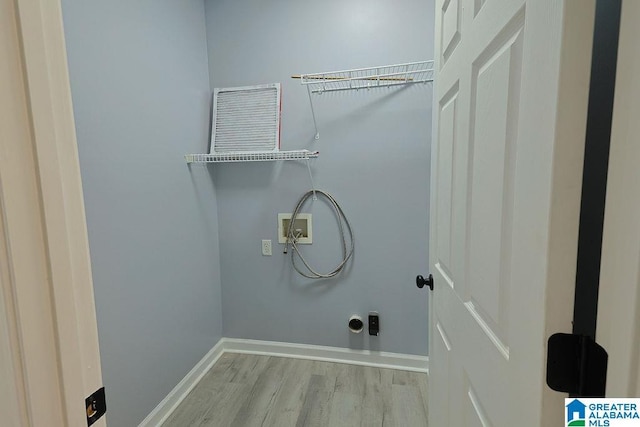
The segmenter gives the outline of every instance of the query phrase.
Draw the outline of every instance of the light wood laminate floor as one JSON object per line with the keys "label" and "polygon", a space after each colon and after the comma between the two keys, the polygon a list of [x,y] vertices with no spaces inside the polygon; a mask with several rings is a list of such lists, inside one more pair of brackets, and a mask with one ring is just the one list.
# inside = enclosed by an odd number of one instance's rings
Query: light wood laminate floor
{"label": "light wood laminate floor", "polygon": [[227,353],[223,355],[162,426],[165,427],[211,426],[232,427],[259,426],[288,427],[316,426],[327,427],[381,426],[388,427],[422,427],[427,425],[426,406],[426,374],[396,370],[287,358]]}

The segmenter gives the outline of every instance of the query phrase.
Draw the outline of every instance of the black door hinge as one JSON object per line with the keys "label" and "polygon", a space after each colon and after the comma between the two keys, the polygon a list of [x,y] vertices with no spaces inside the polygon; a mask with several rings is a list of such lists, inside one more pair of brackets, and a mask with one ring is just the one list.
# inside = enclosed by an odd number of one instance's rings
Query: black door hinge
{"label": "black door hinge", "polygon": [[86,414],[88,426],[91,426],[93,424],[106,413],[106,404],[105,389],[106,388],[102,387],[91,395],[85,399],[85,404]]}
{"label": "black door hinge", "polygon": [[547,366],[547,384],[554,390],[568,393],[573,397],[605,397],[608,355],[606,351],[589,336],[573,334],[557,333],[549,338],[548,343]]}

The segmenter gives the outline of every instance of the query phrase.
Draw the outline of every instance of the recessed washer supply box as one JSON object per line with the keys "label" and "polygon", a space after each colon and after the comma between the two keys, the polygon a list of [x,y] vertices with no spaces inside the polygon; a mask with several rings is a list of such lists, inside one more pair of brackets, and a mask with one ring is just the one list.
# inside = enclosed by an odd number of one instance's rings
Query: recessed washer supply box
{"label": "recessed washer supply box", "polygon": [[[294,235],[297,235],[295,230],[300,230],[300,234],[296,241],[299,244],[312,244],[312,214],[308,213],[299,213],[296,217],[293,229]],[[278,242],[281,244],[286,244],[289,236],[287,236],[292,215],[291,213],[278,213]]]}

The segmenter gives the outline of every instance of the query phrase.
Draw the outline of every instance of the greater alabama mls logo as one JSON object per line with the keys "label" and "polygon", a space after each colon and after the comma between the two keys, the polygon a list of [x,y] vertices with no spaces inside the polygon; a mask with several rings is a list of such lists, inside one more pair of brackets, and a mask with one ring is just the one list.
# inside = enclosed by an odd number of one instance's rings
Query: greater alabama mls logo
{"label": "greater alabama mls logo", "polygon": [[640,399],[636,398],[589,398],[573,399],[565,399],[565,407],[566,427],[582,426],[597,427],[615,427],[640,426]]}
{"label": "greater alabama mls logo", "polygon": [[585,426],[585,419],[586,405],[579,400],[575,399],[566,406],[567,419],[566,422],[567,422],[566,426]]}

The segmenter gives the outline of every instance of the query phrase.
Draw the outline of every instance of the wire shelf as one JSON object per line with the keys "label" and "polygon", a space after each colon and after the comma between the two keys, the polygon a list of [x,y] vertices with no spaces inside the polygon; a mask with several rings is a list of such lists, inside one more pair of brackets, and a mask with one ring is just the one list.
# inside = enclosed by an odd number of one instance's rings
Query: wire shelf
{"label": "wire shelf", "polygon": [[291,77],[300,79],[302,85],[307,85],[311,92],[319,94],[325,92],[366,89],[412,84],[432,82],[434,78],[434,60],[416,62],[347,70],[321,73],[296,75]]}
{"label": "wire shelf", "polygon": [[319,151],[299,150],[293,150],[291,151],[267,152],[234,152],[211,154],[189,154],[185,155],[185,160],[189,163],[218,163],[241,162],[273,161],[294,160],[306,160],[318,157]]}

